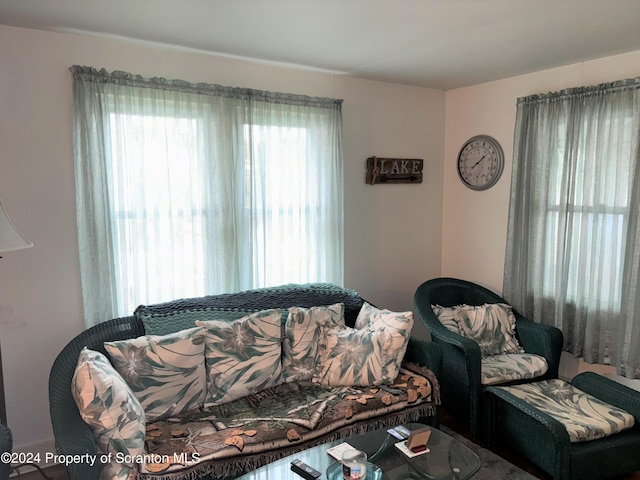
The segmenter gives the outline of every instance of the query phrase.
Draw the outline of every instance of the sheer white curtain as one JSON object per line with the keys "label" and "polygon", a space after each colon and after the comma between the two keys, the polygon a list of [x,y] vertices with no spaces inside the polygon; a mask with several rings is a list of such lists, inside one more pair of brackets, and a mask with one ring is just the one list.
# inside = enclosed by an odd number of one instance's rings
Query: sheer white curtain
{"label": "sheer white curtain", "polygon": [[288,283],[327,282],[343,284],[343,201],[341,135],[341,100],[308,97],[162,79],[74,66],[74,133],[77,211],[85,318],[88,326],[119,315],[130,315],[137,305]]}
{"label": "sheer white curtain", "polygon": [[640,78],[518,99],[504,283],[504,296],[521,312],[536,321],[555,325],[563,330],[565,341],[565,349],[588,362],[616,365],[619,373],[631,377],[640,377],[640,291],[637,286],[640,273],[640,175],[639,143],[640,139]]}

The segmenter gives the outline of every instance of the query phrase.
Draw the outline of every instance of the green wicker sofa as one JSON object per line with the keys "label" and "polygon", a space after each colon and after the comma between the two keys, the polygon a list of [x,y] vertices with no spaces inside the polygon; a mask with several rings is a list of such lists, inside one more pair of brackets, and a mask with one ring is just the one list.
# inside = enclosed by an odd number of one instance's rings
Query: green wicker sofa
{"label": "green wicker sofa", "polygon": [[[209,317],[230,322],[249,313],[272,309],[305,308],[338,303],[344,304],[344,319],[347,326],[353,327],[364,301],[356,292],[328,284],[292,285],[190,299],[184,299],[153,306],[141,306],[131,316],[109,320],[88,329],[71,340],[55,360],[50,373],[49,388],[50,412],[57,453],[63,455],[100,455],[91,428],[81,417],[71,392],[72,381],[80,352],[85,347],[108,356],[103,343],[137,338],[146,335],[164,335],[192,327],[194,319]],[[406,401],[402,411],[384,402],[384,388],[377,393],[367,395],[369,407],[380,409],[378,414],[359,415],[360,409],[367,408],[356,401],[358,391],[346,391],[340,397],[342,402],[350,401],[353,405],[352,417],[337,428],[329,429],[318,429],[318,433],[291,440],[291,444],[256,453],[256,445],[249,444],[236,457],[199,465],[181,474],[139,475],[135,478],[199,478],[208,479],[229,478],[259,467],[274,460],[321,443],[379,428],[415,421],[438,427],[439,387],[437,381],[442,360],[440,349],[436,344],[410,337],[403,363],[404,378],[408,377],[406,367],[420,372],[429,379],[432,389],[429,395],[410,405]],[[103,467],[101,463],[76,462],[66,466],[69,480],[98,480]],[[271,395],[276,399],[281,393],[280,386],[258,393],[247,401],[252,405]],[[170,421],[179,421],[181,426],[192,425],[192,418],[182,419],[178,417],[156,422],[162,424],[155,432],[171,428]],[[396,398],[409,392],[396,387],[388,389]],[[151,427],[147,424],[147,445],[156,441],[149,437]],[[213,427],[219,429],[219,422],[210,421]],[[252,441],[248,436],[243,436],[248,443]],[[186,440],[183,434],[176,440]]]}
{"label": "green wicker sofa", "polygon": [[[640,392],[592,372],[583,372],[570,381],[572,386],[596,399],[586,399],[575,393],[568,383],[557,380],[538,382],[551,386],[547,391],[533,383],[527,386],[504,387],[492,386],[485,388],[485,414],[487,418],[487,439],[490,446],[503,445],[527,458],[558,480],[597,480],[609,478],[618,478],[640,469]],[[602,430],[613,427],[631,415],[631,419],[625,428],[614,430],[607,436],[602,437],[603,432],[596,429],[595,424]],[[541,396],[528,396],[522,392],[526,389],[535,392],[541,392]],[[565,425],[565,421],[572,425],[571,435]],[[575,421],[569,414],[575,410]],[[598,408],[599,401],[606,404]],[[628,429],[628,424],[634,422],[633,426]],[[600,415],[611,417],[599,419]]]}
{"label": "green wicker sofa", "polygon": [[[478,343],[472,339],[451,331],[443,325],[434,312],[432,305],[451,307],[460,305],[479,306],[484,304],[507,303],[503,298],[488,289],[474,283],[460,279],[444,277],[428,280],[418,287],[414,296],[414,309],[418,317],[430,332],[432,340],[440,346],[443,356],[442,373],[439,377],[443,405],[451,413],[468,422],[474,438],[481,438],[482,416],[482,393],[484,386],[482,382],[482,367],[484,363]],[[563,340],[562,332],[555,327],[534,323],[513,310],[515,318],[515,334],[525,353],[544,357],[548,366],[546,373],[538,378],[557,378]]]}

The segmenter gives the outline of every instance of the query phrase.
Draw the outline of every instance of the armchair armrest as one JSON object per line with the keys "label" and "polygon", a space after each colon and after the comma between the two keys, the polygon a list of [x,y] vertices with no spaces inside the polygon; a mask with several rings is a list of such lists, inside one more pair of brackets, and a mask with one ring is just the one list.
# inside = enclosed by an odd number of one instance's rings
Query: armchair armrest
{"label": "armchair armrest", "polygon": [[536,323],[525,318],[516,312],[514,312],[516,316],[516,332],[520,343],[527,353],[533,353],[544,357],[547,361],[549,368],[547,376],[550,378],[557,378],[563,344],[563,333],[557,328],[552,326]]}
{"label": "armchair armrest", "polygon": [[474,432],[478,429],[480,409],[479,401],[482,389],[481,380],[481,353],[479,345],[473,340],[450,331],[440,324],[429,330],[433,341],[440,347],[443,357],[448,360],[443,362],[439,378],[444,405],[467,418]]}
{"label": "armchair armrest", "polygon": [[423,340],[414,337],[410,337],[405,356],[405,360],[428,368],[438,377],[440,377],[442,368],[442,352],[440,348],[436,343]]}
{"label": "armchair armrest", "polygon": [[473,340],[448,330],[444,327],[431,330],[432,339],[441,347],[443,355],[447,357],[447,361],[446,366],[443,366],[443,375],[451,376],[455,377],[455,381],[461,381],[466,385],[472,386],[477,385],[479,391],[480,386],[481,370],[481,351],[479,345]]}
{"label": "armchair armrest", "polygon": [[[468,338],[447,329],[437,318],[432,310],[429,302],[419,298],[417,293],[414,302],[414,307],[418,318],[428,330],[431,336],[433,342],[437,343],[441,348],[443,356],[447,358],[446,366],[443,363],[443,368],[450,370],[449,365],[453,362],[453,368],[457,373],[465,372],[469,372],[468,378],[463,383],[468,384],[475,383],[480,384],[480,369],[481,353],[479,345],[474,341]],[[444,372],[445,376],[450,372]]]}

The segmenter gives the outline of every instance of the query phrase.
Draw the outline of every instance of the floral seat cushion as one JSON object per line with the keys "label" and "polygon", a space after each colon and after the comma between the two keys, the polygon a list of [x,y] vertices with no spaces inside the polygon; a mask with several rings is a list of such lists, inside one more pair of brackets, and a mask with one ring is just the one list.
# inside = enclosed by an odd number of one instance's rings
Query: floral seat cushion
{"label": "floral seat cushion", "polygon": [[481,382],[483,386],[502,384],[516,381],[536,378],[545,374],[549,368],[545,358],[534,354],[524,353],[512,353],[510,354],[502,354],[482,358],[481,363]]}
{"label": "floral seat cushion", "polygon": [[632,427],[635,422],[634,417],[626,411],[611,405],[559,379],[553,379],[528,384],[505,387],[498,387],[521,399],[557,420],[565,427],[569,435],[570,442],[574,443],[599,439],[622,431]]}

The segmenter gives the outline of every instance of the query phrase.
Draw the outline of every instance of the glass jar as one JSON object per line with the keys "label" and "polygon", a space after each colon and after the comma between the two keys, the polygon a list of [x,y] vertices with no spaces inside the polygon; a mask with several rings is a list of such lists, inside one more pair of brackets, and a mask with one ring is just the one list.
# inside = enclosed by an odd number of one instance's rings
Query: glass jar
{"label": "glass jar", "polygon": [[357,450],[351,450],[344,453],[342,456],[341,462],[343,466],[343,476],[344,480],[365,480],[367,471],[367,453]]}

